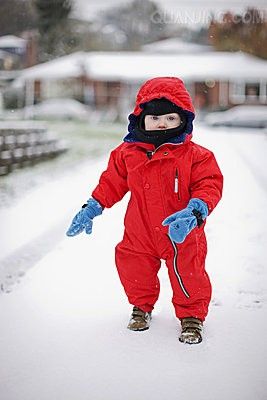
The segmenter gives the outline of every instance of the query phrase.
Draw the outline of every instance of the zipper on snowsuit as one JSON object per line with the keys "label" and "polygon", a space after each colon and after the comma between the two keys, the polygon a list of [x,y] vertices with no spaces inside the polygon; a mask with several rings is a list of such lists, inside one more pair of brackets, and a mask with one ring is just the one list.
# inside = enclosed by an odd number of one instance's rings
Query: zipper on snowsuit
{"label": "zipper on snowsuit", "polygon": [[172,239],[171,239],[169,235],[167,235],[169,239],[170,240],[174,250],[173,267],[174,271],[180,286],[182,291],[187,298],[190,298],[190,296],[184,285],[184,284],[178,270],[178,250],[175,244]]}
{"label": "zipper on snowsuit", "polygon": [[[174,250],[173,267],[176,276],[182,291],[187,298],[191,298],[185,287],[183,283],[182,278],[179,273],[178,268],[178,250],[175,244],[172,240],[169,235],[167,235],[172,245]],[[179,190],[179,183],[178,168],[176,168],[174,186],[174,192],[178,194],[178,199],[180,199]],[[165,143],[157,147],[154,151],[150,151],[152,150],[146,152],[148,159],[151,160],[156,151],[162,146],[167,143]]]}
{"label": "zipper on snowsuit", "polygon": [[153,150],[148,150],[147,149],[146,154],[149,160],[151,160],[153,156],[158,150],[159,149],[163,146],[167,144],[171,144],[177,146],[177,145],[181,145],[183,143],[173,143],[168,142],[164,143],[159,146]]}

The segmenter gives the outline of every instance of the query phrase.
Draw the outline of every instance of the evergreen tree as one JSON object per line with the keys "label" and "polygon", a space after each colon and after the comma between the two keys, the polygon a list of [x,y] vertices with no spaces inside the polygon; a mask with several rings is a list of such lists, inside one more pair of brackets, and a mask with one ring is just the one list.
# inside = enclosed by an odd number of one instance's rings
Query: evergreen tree
{"label": "evergreen tree", "polygon": [[35,0],[35,5],[38,17],[38,29],[40,34],[39,43],[40,52],[39,53],[39,61],[45,61],[69,53],[69,43],[71,40],[71,34],[68,22],[68,17],[72,9],[72,0]]}
{"label": "evergreen tree", "polygon": [[35,3],[38,15],[38,24],[39,30],[41,34],[46,33],[52,30],[67,19],[72,9],[72,5],[71,0],[35,0]]}
{"label": "evergreen tree", "polygon": [[32,4],[32,0],[0,0],[0,36],[9,34],[18,35],[23,31],[32,29],[36,27],[36,15],[35,10]]}

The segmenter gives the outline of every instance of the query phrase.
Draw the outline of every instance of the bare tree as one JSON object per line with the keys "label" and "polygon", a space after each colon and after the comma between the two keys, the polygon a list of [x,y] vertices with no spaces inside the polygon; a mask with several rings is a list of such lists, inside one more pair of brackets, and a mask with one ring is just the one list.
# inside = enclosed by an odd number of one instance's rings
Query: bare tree
{"label": "bare tree", "polygon": [[209,34],[210,40],[214,47],[219,50],[234,51],[240,50],[257,56],[262,58],[267,59],[267,48],[266,44],[267,40],[267,22],[265,16],[258,10],[254,8],[248,8],[243,15],[239,15],[228,12],[224,14],[222,21],[213,20],[210,25],[209,30]]}
{"label": "bare tree", "polygon": [[[133,0],[130,4],[110,8],[106,11],[99,14],[99,22],[101,26],[100,32],[104,35],[106,41],[110,40],[110,42],[114,41],[114,35],[125,40],[121,42],[125,48],[136,50],[143,44],[151,42],[165,37],[165,31],[166,25],[163,20],[161,11],[157,4],[149,0]],[[108,36],[110,33],[110,39]]]}

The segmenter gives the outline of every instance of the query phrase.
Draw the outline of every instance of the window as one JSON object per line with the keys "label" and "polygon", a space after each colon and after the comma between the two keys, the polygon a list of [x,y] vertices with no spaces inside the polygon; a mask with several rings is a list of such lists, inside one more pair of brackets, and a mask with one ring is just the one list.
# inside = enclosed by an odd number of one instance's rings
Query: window
{"label": "window", "polygon": [[235,82],[229,82],[229,95],[230,101],[234,104],[247,103],[254,102],[267,103],[267,95],[266,86],[267,86],[266,82],[250,82],[239,81]]}
{"label": "window", "polygon": [[246,84],[245,85],[245,97],[248,98],[254,98],[258,99],[260,95],[260,84],[258,83],[248,83]]}

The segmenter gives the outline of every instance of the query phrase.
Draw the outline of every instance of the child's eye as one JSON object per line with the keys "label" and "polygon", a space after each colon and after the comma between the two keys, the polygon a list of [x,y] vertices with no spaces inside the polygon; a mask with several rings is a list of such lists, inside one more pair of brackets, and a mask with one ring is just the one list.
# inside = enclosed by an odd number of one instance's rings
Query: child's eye
{"label": "child's eye", "polygon": [[151,117],[153,121],[154,119],[154,121],[158,120],[158,116],[152,116],[153,117]]}
{"label": "child's eye", "polygon": [[169,116],[169,118],[167,118],[171,121],[173,121],[177,119],[177,118],[173,116]]}

